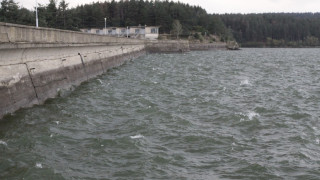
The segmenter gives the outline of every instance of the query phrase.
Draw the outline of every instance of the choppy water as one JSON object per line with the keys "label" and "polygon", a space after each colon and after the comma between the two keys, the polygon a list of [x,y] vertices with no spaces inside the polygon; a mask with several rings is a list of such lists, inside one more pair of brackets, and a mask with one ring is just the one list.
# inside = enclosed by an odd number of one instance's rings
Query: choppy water
{"label": "choppy water", "polygon": [[0,124],[0,179],[320,179],[320,113],[319,109],[320,93],[320,49],[245,49],[241,51],[194,52],[183,54],[159,54],[142,57],[110,71],[106,74],[83,84],[72,92],[63,92],[61,97],[48,101],[43,105],[19,111],[5,118]]}

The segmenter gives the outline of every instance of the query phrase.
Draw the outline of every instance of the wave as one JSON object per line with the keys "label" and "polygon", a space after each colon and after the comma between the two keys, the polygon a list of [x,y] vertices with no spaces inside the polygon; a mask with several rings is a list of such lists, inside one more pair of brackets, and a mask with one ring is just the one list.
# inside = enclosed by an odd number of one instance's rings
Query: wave
{"label": "wave", "polygon": [[144,138],[144,136],[140,134],[139,135],[131,136],[129,137],[132,139],[139,139]]}
{"label": "wave", "polygon": [[4,141],[0,140],[0,145],[8,146],[6,145],[8,144]]}
{"label": "wave", "polygon": [[43,167],[41,163],[36,163],[35,167],[40,169],[44,168]]}
{"label": "wave", "polygon": [[248,79],[244,79],[246,80],[242,80],[240,83],[241,86],[247,85],[251,85],[251,84]]}
{"label": "wave", "polygon": [[100,84],[104,84],[103,83],[101,79],[97,79],[97,80]]}
{"label": "wave", "polygon": [[247,120],[251,121],[255,118],[261,117],[260,116],[260,114],[253,111],[249,111],[245,113],[239,113],[240,116],[243,116],[247,118],[241,118],[240,121],[249,121]]}

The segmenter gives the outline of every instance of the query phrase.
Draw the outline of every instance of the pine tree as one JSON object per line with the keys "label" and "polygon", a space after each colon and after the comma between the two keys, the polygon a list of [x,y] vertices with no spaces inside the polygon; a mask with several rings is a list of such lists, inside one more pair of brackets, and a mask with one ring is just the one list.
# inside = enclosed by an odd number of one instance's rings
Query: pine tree
{"label": "pine tree", "polygon": [[45,17],[46,15],[46,21],[48,25],[48,26],[53,28],[57,27],[57,14],[58,16],[57,1],[55,0],[49,0],[49,3],[46,8],[46,12]]}
{"label": "pine tree", "polygon": [[19,8],[17,3],[16,3],[12,0],[2,0],[1,4],[0,15],[0,21],[13,23],[17,22],[18,18],[18,8]]}
{"label": "pine tree", "polygon": [[65,0],[61,0],[59,4],[58,11],[58,17],[59,27],[65,29],[66,29],[67,25],[66,23],[67,21],[67,9],[69,4],[68,3],[67,4]]}

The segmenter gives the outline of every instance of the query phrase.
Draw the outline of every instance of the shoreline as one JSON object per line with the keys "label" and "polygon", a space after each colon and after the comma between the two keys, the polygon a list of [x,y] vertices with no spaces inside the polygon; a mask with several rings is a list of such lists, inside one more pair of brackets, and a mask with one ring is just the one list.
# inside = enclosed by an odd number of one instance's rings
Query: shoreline
{"label": "shoreline", "polygon": [[18,109],[30,107],[37,104],[43,104],[47,99],[56,97],[62,89],[69,89],[73,86],[77,86],[81,83],[104,73],[109,69],[121,65],[126,62],[149,53],[179,53],[199,50],[226,49],[224,44],[194,44],[184,40],[174,41],[148,41],[137,39],[111,37],[100,35],[46,28],[38,28],[27,26],[4,23],[0,23],[0,100],[0,121],[4,115],[15,112]]}

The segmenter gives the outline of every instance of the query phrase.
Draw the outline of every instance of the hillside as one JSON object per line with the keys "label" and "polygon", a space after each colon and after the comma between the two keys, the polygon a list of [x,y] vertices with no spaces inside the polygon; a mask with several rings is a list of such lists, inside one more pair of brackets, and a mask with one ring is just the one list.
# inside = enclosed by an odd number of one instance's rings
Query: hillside
{"label": "hillside", "polygon": [[[38,12],[39,16],[39,26],[46,27],[74,30],[78,30],[81,28],[102,28],[106,25],[104,18],[107,18],[106,23],[107,26],[118,26],[122,27],[129,26],[146,25],[150,26],[157,25],[161,26],[160,33],[163,34],[174,34],[173,27],[174,22],[181,22],[182,29],[179,36],[181,38],[203,41],[229,41],[235,40],[243,46],[250,47],[311,47],[320,46],[320,13],[275,13],[253,14],[209,14],[202,8],[198,6],[193,6],[179,2],[154,0],[128,0],[97,2],[80,6],[73,8],[69,8],[67,0],[48,0],[48,3],[44,5],[39,4]],[[35,12],[21,7],[12,0],[2,0],[0,11],[0,21],[28,25],[35,25]],[[178,36],[171,35],[171,39]],[[209,39],[205,37],[214,37]]]}
{"label": "hillside", "polygon": [[[39,26],[74,30],[78,30],[81,28],[103,28],[105,24],[104,18],[107,18],[106,26],[114,26],[119,27],[143,25],[153,26],[154,25],[161,25],[160,33],[165,34],[170,34],[173,22],[177,19],[182,25],[183,30],[181,36],[183,37],[187,37],[194,32],[199,32],[205,35],[213,34],[222,37],[222,40],[228,40],[229,35],[227,33],[225,26],[218,15],[209,14],[202,8],[198,6],[191,6],[180,2],[176,3],[171,1],[157,1],[129,0],[97,2],[76,7],[77,8],[68,8],[68,3],[64,0],[58,2],[54,0],[49,0],[47,5],[40,5],[38,9],[39,13]],[[13,0],[3,0],[1,4],[0,15],[0,21],[30,25],[34,25],[35,13],[24,8],[20,8]]]}
{"label": "hillside", "polygon": [[319,40],[320,36],[320,13],[267,13],[263,14],[226,14],[220,16],[222,20],[232,33],[235,39],[244,46],[262,47],[266,46],[273,47],[310,47],[319,46],[320,44]]}

